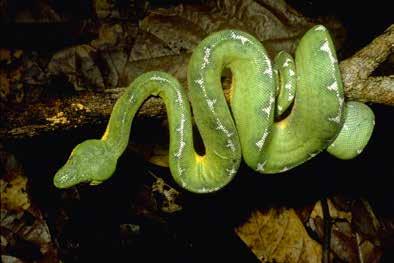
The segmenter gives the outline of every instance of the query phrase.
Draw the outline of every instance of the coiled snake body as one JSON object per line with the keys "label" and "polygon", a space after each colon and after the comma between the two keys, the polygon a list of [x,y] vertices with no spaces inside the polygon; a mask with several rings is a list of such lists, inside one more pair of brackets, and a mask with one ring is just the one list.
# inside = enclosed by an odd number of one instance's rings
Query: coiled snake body
{"label": "coiled snake body", "polygon": [[[333,43],[325,26],[318,25],[309,30],[300,41],[296,51],[295,61],[286,52],[280,52],[275,59],[273,65],[261,43],[249,34],[234,30],[225,30],[214,33],[203,40],[195,49],[190,59],[188,71],[188,95],[175,78],[163,72],[149,72],[141,75],[130,84],[115,105],[104,135],[100,140],[88,140],[76,146],[65,165],[58,171],[54,178],[54,184],[60,188],[66,188],[82,182],[99,183],[109,178],[115,170],[117,161],[128,144],[131,123],[141,104],[151,95],[159,96],[164,100],[168,115],[170,134],[169,161],[171,172],[176,182],[189,191],[203,193],[216,191],[229,183],[236,173],[242,156],[248,166],[261,173],[280,173],[301,164],[326,148],[330,153],[342,159],[351,159],[362,151],[371,136],[374,124],[374,115],[368,106],[358,102],[345,102],[342,83]],[[192,116],[189,104],[190,98],[194,119],[203,140],[206,155],[201,156],[195,152],[193,144],[192,127]],[[231,112],[224,97],[221,84],[221,74],[224,68],[229,68],[232,73],[232,83],[230,104]],[[279,116],[289,110],[288,116],[276,122],[274,116]]]}

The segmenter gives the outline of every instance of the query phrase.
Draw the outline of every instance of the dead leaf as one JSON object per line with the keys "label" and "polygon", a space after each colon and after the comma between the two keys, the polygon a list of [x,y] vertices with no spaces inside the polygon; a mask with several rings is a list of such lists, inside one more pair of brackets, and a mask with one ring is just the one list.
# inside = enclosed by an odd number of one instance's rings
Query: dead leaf
{"label": "dead leaf", "polygon": [[267,211],[255,210],[244,224],[235,229],[238,235],[248,246],[259,259],[262,262],[320,262],[322,255],[321,246],[309,236],[299,218],[294,210],[285,208],[277,209],[272,208]]}
{"label": "dead leaf", "polygon": [[[86,44],[68,48],[55,53],[48,66],[49,77],[66,76],[77,90],[89,88],[108,89],[127,85],[137,76],[149,70],[159,70],[164,71],[179,77],[181,81],[186,78],[187,60],[184,64],[183,59],[206,36],[214,31],[226,28],[239,29],[250,33],[262,41],[272,58],[281,49],[293,54],[297,42],[305,32],[317,22],[306,18],[282,1],[268,1],[264,3],[251,0],[226,0],[197,5],[179,5],[173,8],[152,10],[140,23],[138,27],[128,22],[106,24],[102,23],[98,31],[98,38]],[[95,1],[96,12],[118,17],[117,9],[111,1]],[[327,20],[325,24],[333,29],[332,34],[342,36],[344,31],[336,20]]]}
{"label": "dead leaf", "polygon": [[40,210],[33,205],[27,190],[27,184],[28,180],[20,164],[13,155],[4,151],[0,144],[0,164],[4,169],[4,173],[0,181],[1,205],[0,235],[1,241],[2,260],[5,262],[19,262],[17,258],[9,255],[17,255],[21,257],[25,260],[42,260],[39,262],[57,262],[57,252],[54,245],[47,225],[42,215]]}
{"label": "dead leaf", "polygon": [[2,164],[4,168],[4,174],[0,180],[1,204],[1,208],[15,212],[20,212],[25,210],[29,208],[31,204],[26,189],[27,184],[28,180],[25,176],[22,168],[13,155],[3,152],[0,145],[0,164]]}
{"label": "dead leaf", "polygon": [[21,175],[18,175],[11,180],[12,181],[7,182],[1,179],[0,180],[0,188],[2,193],[1,196],[1,203],[6,209],[14,211],[21,211],[25,210],[29,208],[30,204],[26,190],[27,178]]}
{"label": "dead leaf", "polygon": [[182,209],[182,207],[177,203],[177,199],[180,195],[180,193],[169,185],[165,183],[165,182],[162,178],[155,176],[152,172],[151,175],[157,180],[153,183],[152,188],[152,192],[154,196],[160,210],[166,213],[173,213],[178,211]]}
{"label": "dead leaf", "polygon": [[[330,215],[332,218],[336,218],[346,220],[349,222],[351,222],[352,218],[352,213],[347,211],[343,211],[336,208],[336,206],[332,203],[330,199],[327,199],[328,208],[329,208]],[[321,203],[319,200],[315,205],[310,215],[310,218],[313,218],[318,217],[323,218],[323,212],[322,208]]]}
{"label": "dead leaf", "polygon": [[10,102],[15,102],[20,103],[24,97],[24,88],[23,77],[24,73],[23,60],[21,59],[23,52],[18,49],[14,50],[8,49],[0,49],[0,104]]}
{"label": "dead leaf", "polygon": [[[330,248],[335,257],[342,261],[351,262],[360,262],[371,263],[379,261],[382,254],[382,249],[379,242],[376,242],[380,228],[380,224],[368,202],[365,200],[353,200],[350,205],[345,199],[341,201],[337,197],[335,205],[330,199],[327,199],[331,219],[332,223]],[[324,235],[324,226],[322,210],[320,202],[317,202],[310,216],[308,224],[317,235],[322,243]],[[340,208],[347,210],[343,212]]]}

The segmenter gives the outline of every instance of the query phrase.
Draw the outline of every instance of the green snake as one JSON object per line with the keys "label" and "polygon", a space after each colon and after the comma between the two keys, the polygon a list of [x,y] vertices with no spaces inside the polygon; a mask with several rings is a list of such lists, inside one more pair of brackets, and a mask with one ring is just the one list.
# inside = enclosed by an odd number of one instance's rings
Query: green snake
{"label": "green snake", "polygon": [[[374,125],[374,114],[368,106],[359,102],[345,102],[342,82],[335,51],[329,32],[323,25],[317,25],[309,30],[301,39],[295,53],[295,60],[285,52],[278,53],[273,62],[269,58],[265,49],[259,41],[247,33],[235,30],[225,30],[213,33],[204,39],[194,50],[188,66],[188,93],[175,78],[165,72],[147,72],[135,79],[125,90],[114,106],[107,128],[101,139],[87,140],[76,146],[72,152],[67,162],[54,176],[54,185],[59,188],[67,188],[82,182],[98,184],[111,177],[116,168],[117,161],[127,146],[133,118],[140,107],[149,96],[159,96],[163,99],[166,107],[170,131],[169,164],[172,176],[180,186],[192,192],[203,193],[213,192],[227,185],[237,173],[242,157],[249,167],[260,173],[280,173],[302,164],[324,150],[341,159],[354,158],[364,149],[372,133]],[[189,100],[192,106],[194,120],[198,128],[205,147],[205,155],[200,155],[194,150],[192,128],[192,114]],[[232,81],[229,108],[222,90],[221,76],[224,69],[231,69]]]}

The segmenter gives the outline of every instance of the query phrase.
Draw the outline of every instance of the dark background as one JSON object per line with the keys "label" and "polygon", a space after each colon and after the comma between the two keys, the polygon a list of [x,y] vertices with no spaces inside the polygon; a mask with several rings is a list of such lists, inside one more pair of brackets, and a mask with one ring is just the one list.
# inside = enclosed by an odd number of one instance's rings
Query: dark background
{"label": "dark background", "polygon": [[[226,189],[215,195],[199,196],[183,192],[184,210],[164,218],[165,224],[160,219],[137,215],[132,201],[142,184],[149,183],[147,169],[163,176],[169,171],[145,163],[140,156],[121,158],[115,177],[98,187],[80,186],[76,197],[75,190],[59,191],[51,186],[52,175],[63,164],[74,145],[87,137],[99,137],[104,127],[91,126],[62,134],[42,136],[31,139],[5,142],[6,149],[16,154],[17,159],[23,163],[31,182],[32,195],[45,212],[48,224],[54,237],[61,247],[61,255],[66,262],[140,262],[142,258],[144,262],[258,262],[247,247],[233,232],[234,227],[249,215],[250,211],[258,207],[269,207],[275,205],[285,205],[293,207],[302,207],[328,195],[339,193],[356,198],[366,197],[380,216],[394,216],[394,192],[392,187],[393,167],[394,126],[393,122],[394,108],[380,105],[371,105],[376,115],[376,128],[370,143],[363,154],[355,159],[347,162],[340,161],[324,153],[284,176],[253,176],[253,172],[242,166],[240,174]],[[347,29],[348,35],[344,48],[349,56],[383,32],[394,20],[390,1],[328,1],[298,1],[290,0],[289,4],[308,17],[324,16],[328,15],[339,18]],[[64,34],[64,29],[48,24],[46,31],[34,25],[9,24],[6,17],[2,19],[1,31],[3,35],[0,46],[33,50],[54,50],[70,45],[86,42],[90,35],[69,38],[70,34]],[[81,11],[75,14],[75,28],[68,24],[66,30],[78,29],[78,20],[91,16],[89,1],[58,1],[59,8],[68,8]],[[157,132],[161,125],[153,120],[136,124],[132,131],[135,135],[150,138],[149,131]],[[124,237],[119,231],[120,224],[133,224],[141,226],[140,234],[136,235],[131,232]],[[386,251],[381,262],[394,262],[393,251]],[[60,210],[67,210],[69,222],[58,222]],[[161,1],[151,1],[151,7],[160,6]],[[15,9],[19,4],[25,4],[29,1],[15,1]],[[199,1],[172,1],[176,4]],[[58,224],[65,226],[62,230],[57,229]]]}

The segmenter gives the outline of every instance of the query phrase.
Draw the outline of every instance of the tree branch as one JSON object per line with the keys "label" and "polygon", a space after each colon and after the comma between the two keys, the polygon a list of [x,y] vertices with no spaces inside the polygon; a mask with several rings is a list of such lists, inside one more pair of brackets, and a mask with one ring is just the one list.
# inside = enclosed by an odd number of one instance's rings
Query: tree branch
{"label": "tree branch", "polygon": [[[4,109],[1,115],[0,138],[5,139],[13,139],[31,137],[42,134],[68,130],[88,124],[96,124],[106,122],[111,112],[113,104],[125,88],[117,88],[115,89],[108,89],[100,93],[89,91],[78,92],[73,96],[60,98],[56,97],[49,100],[22,106],[9,107]],[[391,25],[385,32],[350,58],[341,62],[340,67],[344,83],[346,97],[351,100],[379,103],[389,105],[394,105],[394,76],[370,77],[370,74],[394,51],[394,25]],[[166,113],[164,105],[160,99],[150,97],[138,112],[138,117],[165,117]],[[185,84],[186,72],[175,66],[172,62],[188,61],[187,56],[181,55],[174,55],[165,57],[167,67],[173,67],[166,71],[175,75],[181,82]],[[125,82],[128,83],[142,72],[155,69],[155,68],[137,66],[137,71],[129,68],[126,78]],[[223,87],[227,99],[231,80],[226,78]]]}
{"label": "tree branch", "polygon": [[393,53],[394,49],[394,23],[381,35],[376,38],[368,45],[359,51],[350,58],[345,60],[340,63],[340,67],[346,95],[347,99],[368,102],[379,103],[394,106],[394,76],[374,77],[370,76],[377,67],[387,59],[389,55]]}

